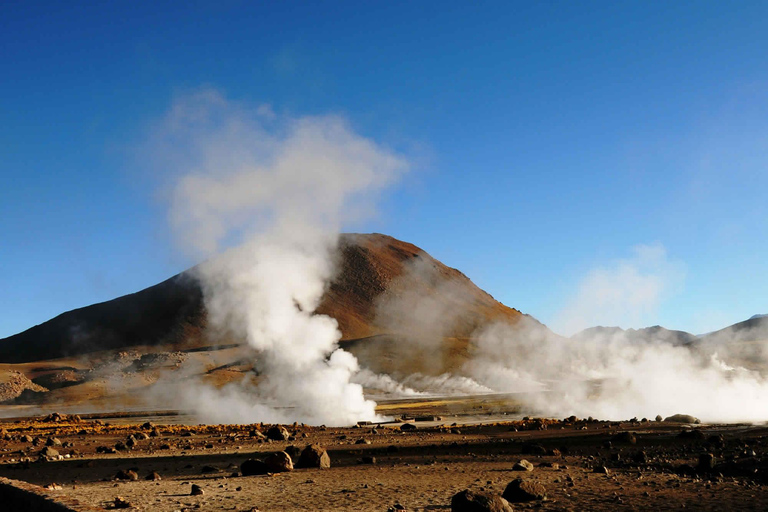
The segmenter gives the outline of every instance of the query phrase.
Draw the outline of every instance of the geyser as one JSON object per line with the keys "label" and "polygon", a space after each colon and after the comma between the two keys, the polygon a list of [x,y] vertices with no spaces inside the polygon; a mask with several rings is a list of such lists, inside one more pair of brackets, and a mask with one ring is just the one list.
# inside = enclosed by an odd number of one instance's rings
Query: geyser
{"label": "geyser", "polygon": [[337,347],[341,334],[334,318],[313,314],[334,272],[334,256],[341,226],[370,214],[378,193],[394,182],[407,167],[406,160],[353,132],[343,120],[335,116],[276,119],[269,109],[250,109],[230,102],[214,91],[203,91],[177,100],[158,132],[158,145],[166,158],[172,154],[176,174],[170,217],[177,234],[189,253],[208,258],[197,273],[202,284],[211,336],[242,336],[259,354],[260,382],[256,388],[245,382],[216,389],[196,384],[183,386],[181,398],[201,420],[212,422],[303,422],[316,424],[343,425],[376,418],[374,402],[364,397],[362,386],[350,380],[359,370],[356,357]]}

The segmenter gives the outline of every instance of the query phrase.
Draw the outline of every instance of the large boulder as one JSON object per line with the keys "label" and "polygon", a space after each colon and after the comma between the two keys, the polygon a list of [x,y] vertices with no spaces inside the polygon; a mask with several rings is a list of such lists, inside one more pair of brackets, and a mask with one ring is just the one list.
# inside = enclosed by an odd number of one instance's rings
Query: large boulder
{"label": "large boulder", "polygon": [[451,504],[451,512],[513,512],[513,509],[506,499],[500,496],[490,493],[484,492],[472,491],[467,489],[456,494],[452,497]]}
{"label": "large boulder", "polygon": [[267,457],[264,462],[270,472],[273,473],[288,472],[294,470],[292,460],[286,452],[277,452]]}
{"label": "large boulder", "polygon": [[538,500],[542,500],[546,498],[546,489],[539,482],[525,480],[518,478],[509,483],[505,489],[502,495],[508,502],[513,503],[524,502]]}
{"label": "large boulder", "polygon": [[325,449],[318,445],[308,445],[300,454],[296,468],[330,468],[330,457]]}
{"label": "large boulder", "polygon": [[268,430],[266,434],[267,438],[276,441],[283,441],[287,440],[290,436],[289,432],[282,426],[278,425],[272,427]]}

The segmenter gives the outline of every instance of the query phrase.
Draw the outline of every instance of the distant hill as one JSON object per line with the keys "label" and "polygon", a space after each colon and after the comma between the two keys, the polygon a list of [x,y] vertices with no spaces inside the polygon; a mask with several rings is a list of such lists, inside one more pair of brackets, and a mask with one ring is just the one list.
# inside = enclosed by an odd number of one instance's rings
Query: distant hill
{"label": "distant hill", "polygon": [[663,342],[675,345],[689,345],[695,343],[698,337],[688,332],[667,329],[657,325],[650,327],[639,329],[631,329],[625,330],[618,327],[605,327],[599,326],[586,329],[570,337],[575,340],[580,340],[600,338],[608,338],[616,336],[624,336],[629,342],[636,343]]}
{"label": "distant hill", "polygon": [[[462,273],[439,262],[415,245],[381,234],[346,234],[341,236],[338,258],[338,273],[325,294],[317,313],[330,315],[338,321],[344,339],[350,342],[386,334],[404,337],[416,322],[400,323],[381,314],[382,304],[404,312],[420,311],[416,305],[426,303],[444,319],[450,316],[449,327],[439,333],[441,337],[466,338],[478,327],[496,321],[515,323],[523,314],[502,304],[476,286]],[[202,292],[194,270],[190,269],[163,282],[138,292],[64,313],[44,323],[0,341],[0,363],[17,363],[81,355],[103,350],[125,349],[140,346],[196,347],[244,341],[211,339],[206,336],[206,314]]]}

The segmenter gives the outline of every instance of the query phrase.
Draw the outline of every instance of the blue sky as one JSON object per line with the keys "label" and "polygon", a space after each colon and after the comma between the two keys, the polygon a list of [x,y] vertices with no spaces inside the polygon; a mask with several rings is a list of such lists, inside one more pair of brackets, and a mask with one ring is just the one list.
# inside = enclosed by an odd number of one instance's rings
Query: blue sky
{"label": "blue sky", "polygon": [[166,221],[167,207],[139,149],[150,127],[166,113],[177,96],[208,87],[239,103],[271,106],[275,112],[293,116],[339,114],[359,133],[410,157],[414,168],[382,202],[379,216],[356,229],[384,232],[414,243],[463,272],[498,299],[564,332],[595,323],[633,327],[658,324],[699,333],[768,312],[768,207],[765,200],[768,187],[768,5],[763,2],[387,2],[360,6],[360,2],[108,2],[101,5],[10,1],[0,7],[0,337],[13,334],[62,312],[135,291],[164,279],[193,263],[175,248]]}

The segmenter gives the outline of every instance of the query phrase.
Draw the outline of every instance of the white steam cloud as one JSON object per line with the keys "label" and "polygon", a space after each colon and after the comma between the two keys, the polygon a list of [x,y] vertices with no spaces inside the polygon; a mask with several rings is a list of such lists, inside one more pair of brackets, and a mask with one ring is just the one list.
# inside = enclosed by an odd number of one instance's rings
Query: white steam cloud
{"label": "white steam cloud", "polygon": [[313,314],[334,272],[334,256],[341,227],[371,212],[377,195],[407,169],[407,161],[353,132],[343,119],[333,116],[280,119],[268,108],[251,109],[232,103],[216,92],[208,90],[178,99],[158,133],[159,146],[168,154],[179,156],[172,165],[180,171],[174,188],[170,219],[181,241],[193,254],[211,258],[198,267],[208,313],[208,328],[218,336],[243,338],[259,352],[260,381],[255,389],[247,383],[219,388],[195,389],[184,396],[202,420],[219,422],[294,421],[340,425],[375,419],[375,402],[364,398],[362,386],[351,381],[360,368],[354,356],[337,347],[341,334],[334,318]]}
{"label": "white steam cloud", "polygon": [[[496,391],[521,393],[520,398],[530,410],[538,414],[561,417],[572,415],[583,417],[590,416],[611,419],[664,416],[680,413],[691,414],[707,422],[768,421],[768,381],[762,372],[725,362],[718,352],[735,350],[733,337],[723,342],[696,341],[691,345],[675,345],[655,334],[616,330],[601,334],[595,333],[572,339],[563,338],[528,320],[524,320],[520,326],[494,325],[477,335],[477,352],[463,369],[477,381]],[[767,361],[754,359],[763,355],[750,353],[752,364],[765,370]]]}

